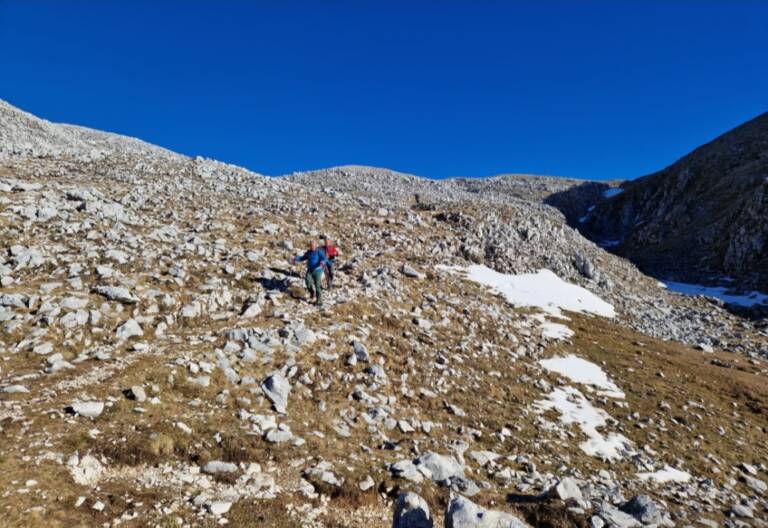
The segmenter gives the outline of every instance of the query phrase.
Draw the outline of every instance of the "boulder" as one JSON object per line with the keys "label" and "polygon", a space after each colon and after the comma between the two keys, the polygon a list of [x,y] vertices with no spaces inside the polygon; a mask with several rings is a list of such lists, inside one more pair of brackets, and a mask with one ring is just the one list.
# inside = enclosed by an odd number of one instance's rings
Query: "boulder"
{"label": "boulder", "polygon": [[14,384],[16,385],[10,385],[0,388],[0,393],[10,394],[29,393],[30,391],[26,386],[22,385]]}
{"label": "boulder", "polygon": [[110,286],[97,286],[92,290],[96,293],[105,297],[110,300],[127,304],[134,304],[138,302],[139,298],[132,294],[127,288]]}
{"label": "boulder", "polygon": [[411,266],[407,264],[403,264],[400,270],[402,274],[408,277],[420,279],[423,278],[423,275]]}
{"label": "boulder", "polygon": [[633,496],[629,501],[620,506],[620,510],[631,515],[643,524],[652,524],[658,526],[674,526],[674,525],[661,507],[650,497],[646,495]]}
{"label": "boulder", "polygon": [[432,480],[436,482],[448,481],[452,477],[456,476],[460,477],[464,477],[464,471],[462,465],[452,456],[441,455],[433,452],[426,452],[414,460],[414,464],[427,469],[431,475]]}
{"label": "boulder", "polygon": [[364,344],[357,340],[353,340],[352,345],[356,360],[363,362],[367,362],[370,360],[370,356]]}
{"label": "boulder", "polygon": [[234,473],[238,471],[237,464],[214,460],[207,463],[201,469],[203,473],[211,474],[224,473]]}
{"label": "boulder", "polygon": [[392,528],[433,528],[433,521],[430,515],[429,508],[425,500],[414,492],[406,492],[400,494],[395,504]]}
{"label": "boulder", "polygon": [[99,460],[92,456],[88,455],[80,457],[76,454],[69,458],[67,466],[74,481],[78,484],[86,486],[95,486],[102,476],[104,469]]}
{"label": "boulder", "polygon": [[559,499],[563,501],[571,500],[581,501],[583,500],[583,496],[579,487],[575,480],[571,477],[565,477],[549,490],[548,495],[549,497]]}
{"label": "boulder", "polygon": [[126,389],[125,394],[127,398],[134,400],[138,402],[143,402],[147,399],[145,390],[140,385],[136,385]]}
{"label": "boulder", "polygon": [[103,402],[93,401],[87,402],[79,402],[73,403],[65,409],[73,414],[91,418],[97,418],[103,411],[105,406]]}
{"label": "boulder", "polygon": [[445,528],[530,528],[529,525],[513,515],[508,513],[485,509],[465,498],[460,496],[456,496],[451,499],[445,512],[444,524]]}
{"label": "boulder", "polygon": [[272,402],[275,409],[278,413],[285,414],[287,409],[288,397],[291,387],[288,381],[279,371],[275,371],[262,381],[261,386],[262,390],[268,399]]}
{"label": "boulder", "polygon": [[126,340],[133,337],[143,336],[143,331],[137,321],[133,319],[129,319],[126,321],[116,329],[116,337],[120,340]]}

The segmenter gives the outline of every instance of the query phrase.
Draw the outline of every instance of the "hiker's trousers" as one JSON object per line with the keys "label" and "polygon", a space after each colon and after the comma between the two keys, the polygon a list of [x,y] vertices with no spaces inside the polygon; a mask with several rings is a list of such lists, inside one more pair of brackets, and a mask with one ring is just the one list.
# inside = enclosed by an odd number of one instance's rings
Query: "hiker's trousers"
{"label": "hiker's trousers", "polygon": [[310,298],[314,295],[318,304],[322,304],[322,286],[323,272],[322,268],[319,267],[313,270],[308,270],[305,276],[306,287],[310,294]]}

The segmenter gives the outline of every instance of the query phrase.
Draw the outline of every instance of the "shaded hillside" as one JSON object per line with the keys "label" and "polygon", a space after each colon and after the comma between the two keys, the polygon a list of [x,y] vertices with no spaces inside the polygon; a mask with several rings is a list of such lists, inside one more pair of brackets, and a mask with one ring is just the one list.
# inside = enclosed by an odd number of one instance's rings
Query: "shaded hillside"
{"label": "shaded hillside", "polygon": [[692,282],[715,282],[731,276],[740,287],[768,290],[768,112],[702,146],[664,170],[623,185],[624,192],[598,204],[579,226],[584,233],[630,259],[646,272],[656,276]]}

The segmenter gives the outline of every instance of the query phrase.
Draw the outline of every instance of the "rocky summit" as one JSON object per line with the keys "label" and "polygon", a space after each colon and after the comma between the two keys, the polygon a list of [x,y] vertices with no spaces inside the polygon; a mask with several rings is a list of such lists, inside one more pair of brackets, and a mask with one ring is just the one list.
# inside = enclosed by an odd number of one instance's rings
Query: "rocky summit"
{"label": "rocky summit", "polygon": [[[768,526],[768,329],[764,319],[740,317],[712,298],[673,294],[630,262],[585,238],[566,220],[586,198],[614,188],[607,184],[524,175],[434,181],[383,169],[349,166],[271,178],[206,158],[189,158],[131,138],[41,120],[0,101],[0,447],[2,526],[55,526],[478,527]],[[324,292],[322,308],[309,302],[302,265],[293,258],[324,237],[333,239],[340,250],[332,288]],[[733,245],[753,244],[759,232],[740,232]]]}

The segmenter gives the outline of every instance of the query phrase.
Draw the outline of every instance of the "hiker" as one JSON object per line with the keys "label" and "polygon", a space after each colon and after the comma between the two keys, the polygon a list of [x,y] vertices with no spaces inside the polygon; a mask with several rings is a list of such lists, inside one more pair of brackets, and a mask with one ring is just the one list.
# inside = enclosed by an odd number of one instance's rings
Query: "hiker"
{"label": "hiker", "polygon": [[339,254],[338,248],[333,244],[333,240],[326,237],[324,246],[321,249],[324,253],[327,259],[326,269],[327,271],[327,288],[331,289],[334,277],[334,269],[336,265],[336,258]]}
{"label": "hiker", "polygon": [[304,254],[294,257],[293,262],[297,263],[305,260],[307,264],[307,270],[305,276],[306,286],[310,295],[310,300],[314,295],[317,306],[322,306],[322,287],[323,269],[327,266],[328,261],[324,252],[318,248],[317,242],[313,240],[310,244],[310,248]]}

